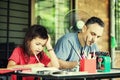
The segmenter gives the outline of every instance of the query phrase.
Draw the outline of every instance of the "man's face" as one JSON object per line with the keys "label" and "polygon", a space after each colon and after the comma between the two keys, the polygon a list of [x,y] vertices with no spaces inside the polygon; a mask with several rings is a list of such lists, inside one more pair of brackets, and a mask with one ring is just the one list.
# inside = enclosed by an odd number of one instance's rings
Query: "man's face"
{"label": "man's face", "polygon": [[96,23],[95,24],[91,24],[87,26],[83,34],[84,38],[85,44],[89,46],[96,42],[98,38],[99,39],[102,35],[103,33],[103,29],[105,29]]}

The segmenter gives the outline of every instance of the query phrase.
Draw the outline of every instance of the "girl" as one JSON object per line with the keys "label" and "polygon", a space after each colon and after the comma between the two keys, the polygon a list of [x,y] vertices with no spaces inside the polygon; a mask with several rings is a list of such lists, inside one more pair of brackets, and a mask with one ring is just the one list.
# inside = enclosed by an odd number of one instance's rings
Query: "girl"
{"label": "girl", "polygon": [[[9,59],[8,63],[7,68],[26,68],[41,67],[54,67],[59,68],[59,65],[58,60],[55,54],[51,44],[50,43],[51,41],[50,36],[49,36],[45,27],[41,25],[34,25],[31,27],[30,28],[26,34],[23,42],[23,45],[20,46],[15,48],[12,54]],[[43,50],[45,46],[46,47],[49,53],[50,57],[47,56]],[[23,80],[34,80],[34,77],[24,77]],[[14,75],[12,75],[12,80],[16,80],[16,76]]]}

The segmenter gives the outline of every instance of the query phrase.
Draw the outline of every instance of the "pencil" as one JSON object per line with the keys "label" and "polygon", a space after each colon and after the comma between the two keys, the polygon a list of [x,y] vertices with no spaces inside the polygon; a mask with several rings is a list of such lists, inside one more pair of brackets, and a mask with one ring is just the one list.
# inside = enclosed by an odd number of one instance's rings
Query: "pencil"
{"label": "pencil", "polygon": [[80,55],[75,49],[74,47],[69,40],[68,40],[70,44],[72,47],[72,48],[78,56],[81,60],[82,59]]}
{"label": "pencil", "polygon": [[40,63],[40,62],[37,56],[36,56],[34,53],[35,57],[39,63]]}

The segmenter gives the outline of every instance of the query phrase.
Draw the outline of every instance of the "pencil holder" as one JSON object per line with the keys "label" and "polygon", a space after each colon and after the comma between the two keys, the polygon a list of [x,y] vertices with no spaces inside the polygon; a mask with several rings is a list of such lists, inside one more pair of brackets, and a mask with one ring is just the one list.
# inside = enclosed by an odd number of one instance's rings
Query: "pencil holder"
{"label": "pencil holder", "polygon": [[80,62],[80,71],[85,71],[89,73],[96,73],[96,59],[81,59]]}

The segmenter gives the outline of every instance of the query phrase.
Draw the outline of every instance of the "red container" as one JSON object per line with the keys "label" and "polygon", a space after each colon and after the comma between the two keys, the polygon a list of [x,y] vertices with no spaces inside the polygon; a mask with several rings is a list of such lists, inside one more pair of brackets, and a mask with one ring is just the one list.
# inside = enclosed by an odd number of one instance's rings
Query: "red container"
{"label": "red container", "polygon": [[85,71],[89,73],[96,73],[97,72],[96,69],[96,59],[83,59],[81,60],[80,61],[80,71]]}

